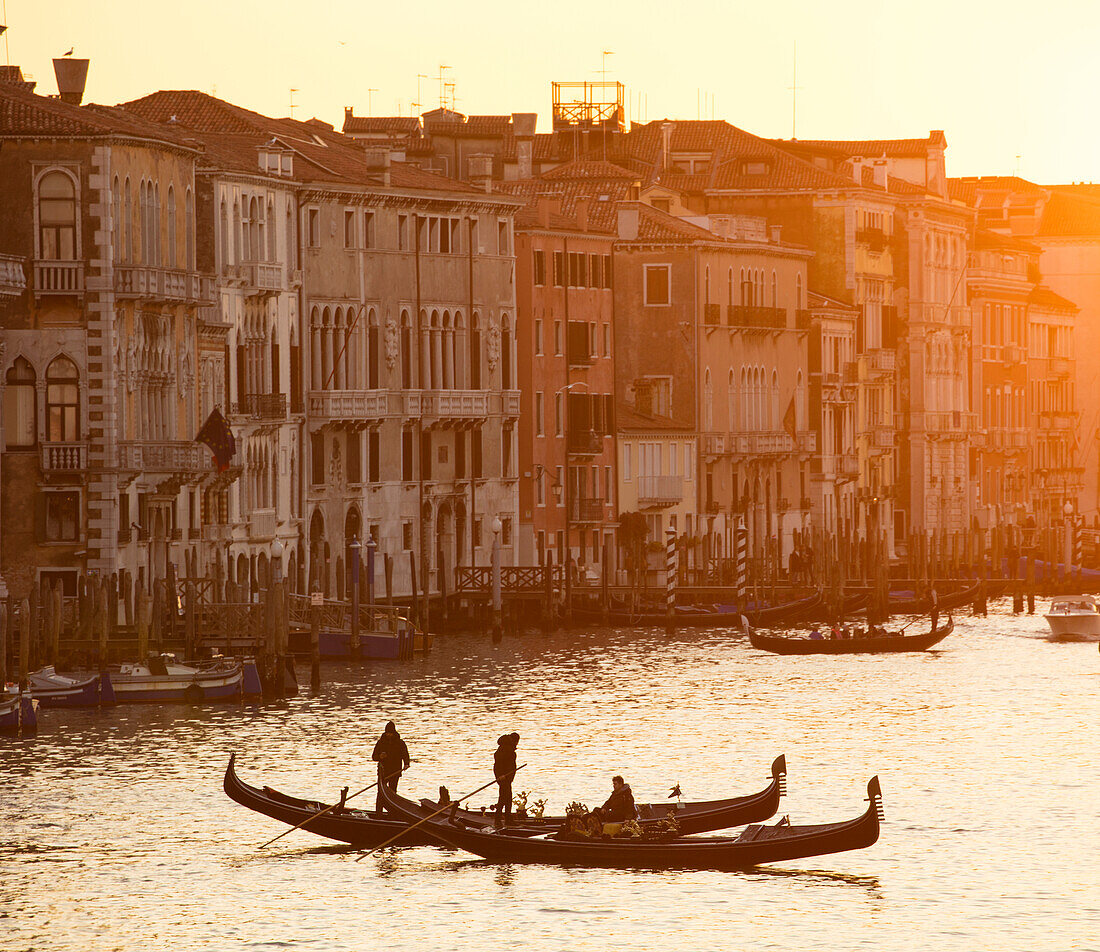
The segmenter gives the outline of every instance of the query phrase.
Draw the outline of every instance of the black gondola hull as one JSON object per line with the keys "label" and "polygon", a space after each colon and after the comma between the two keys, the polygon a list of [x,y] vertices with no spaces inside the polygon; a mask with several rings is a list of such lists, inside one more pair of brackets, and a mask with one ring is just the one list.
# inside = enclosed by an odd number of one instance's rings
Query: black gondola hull
{"label": "black gondola hull", "polygon": [[791,638],[750,631],[750,642],[753,647],[776,654],[787,655],[839,655],[893,653],[924,651],[941,642],[953,629],[953,620],[949,617],[946,623],[930,632],[911,636],[901,635],[882,637],[813,640],[806,638]]}

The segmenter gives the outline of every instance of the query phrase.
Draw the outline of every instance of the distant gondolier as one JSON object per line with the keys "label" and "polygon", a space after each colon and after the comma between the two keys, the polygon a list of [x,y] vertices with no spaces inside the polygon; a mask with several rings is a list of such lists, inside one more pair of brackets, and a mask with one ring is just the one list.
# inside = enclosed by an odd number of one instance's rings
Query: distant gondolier
{"label": "distant gondolier", "polygon": [[931,590],[930,600],[931,604],[931,625],[933,632],[936,629],[938,620],[939,608],[939,601],[938,594],[934,586]]}
{"label": "distant gondolier", "polygon": [[517,767],[517,749],[520,738],[519,733],[514,732],[500,736],[498,746],[494,756],[494,772],[499,788],[498,800],[495,806],[497,824],[503,824],[505,815],[510,817],[512,805],[512,783]]}
{"label": "distant gondolier", "polygon": [[[407,746],[398,733],[394,722],[390,720],[386,725],[383,733],[375,744],[372,759],[378,763],[378,783],[380,787],[384,784],[388,790],[396,792],[400,776],[404,769],[408,769],[411,763]],[[376,801],[376,810],[380,813],[384,808],[380,792]]]}

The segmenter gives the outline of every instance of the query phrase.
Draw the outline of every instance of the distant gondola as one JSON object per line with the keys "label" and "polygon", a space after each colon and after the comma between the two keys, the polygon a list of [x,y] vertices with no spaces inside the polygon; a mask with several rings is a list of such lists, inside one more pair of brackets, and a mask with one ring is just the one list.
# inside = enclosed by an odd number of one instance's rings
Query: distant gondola
{"label": "distant gondola", "polygon": [[[331,804],[288,796],[269,787],[257,788],[244,783],[235,773],[235,753],[228,763],[223,784],[225,792],[231,799],[252,810],[293,825],[305,822],[303,829],[331,839],[362,846],[378,845],[399,834],[408,825],[392,816],[346,806],[315,817]],[[658,824],[674,811],[681,833],[703,832],[762,821],[774,815],[785,789],[786,766],[785,757],[781,755],[772,762],[771,781],[760,793],[725,800],[688,802],[676,804],[638,804],[643,828]],[[512,829],[531,835],[557,829],[566,818],[559,816],[539,819],[512,817]],[[494,815],[459,809],[456,817],[469,825],[490,825]],[[435,845],[435,839],[414,831],[398,841],[400,845]],[[397,796],[398,801],[413,809],[419,809],[421,805]]]}
{"label": "distant gondola", "polygon": [[513,835],[508,831],[468,827],[447,817],[425,820],[426,808],[411,808],[384,791],[382,797],[388,808],[411,824],[423,821],[414,832],[430,834],[441,844],[473,853],[496,863],[534,863],[596,867],[664,869],[685,868],[739,870],[767,863],[780,862],[869,847],[878,840],[882,816],[880,784],[876,775],[867,785],[869,804],[865,812],[856,819],[838,823],[815,825],[790,825],[783,821],[773,826],[749,825],[739,835],[714,837],[676,836],[670,839],[624,838],[608,836],[584,840],[560,839],[550,836]]}
{"label": "distant gondola", "polygon": [[784,655],[893,653],[923,651],[939,643],[953,630],[953,620],[949,616],[946,623],[927,633],[910,635],[895,634],[873,637],[860,637],[839,639],[825,638],[818,640],[802,637],[789,637],[764,634],[750,629],[749,635],[752,646],[762,650]]}
{"label": "distant gondola", "polygon": [[[711,628],[740,626],[742,615],[747,616],[751,624],[774,625],[791,621],[814,610],[821,604],[822,597],[819,591],[808,596],[789,602],[752,611],[712,611],[691,609],[685,606],[678,609],[672,618],[672,625],[677,628]],[[607,614],[607,623],[612,626],[623,627],[665,627],[669,622],[666,614],[653,612],[637,614],[613,610]],[[589,608],[575,608],[573,614],[576,620],[599,624],[603,617],[600,610]]]}

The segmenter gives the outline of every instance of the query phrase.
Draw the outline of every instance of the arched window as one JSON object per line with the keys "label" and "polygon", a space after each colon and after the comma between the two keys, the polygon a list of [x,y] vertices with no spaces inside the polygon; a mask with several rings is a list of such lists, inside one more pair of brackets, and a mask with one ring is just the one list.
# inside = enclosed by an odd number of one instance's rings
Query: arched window
{"label": "arched window", "polygon": [[513,380],[512,339],[510,320],[507,316],[502,314],[501,321],[501,356],[502,378],[502,389],[513,389],[515,385]]}
{"label": "arched window", "polygon": [[727,396],[727,422],[726,429],[730,431],[737,429],[736,422],[736,379],[732,367],[728,373]]}
{"label": "arched window", "polygon": [[267,260],[273,262],[276,260],[276,239],[275,216],[273,202],[269,199],[267,205],[265,220],[264,224],[267,232]]}
{"label": "arched window", "polygon": [[779,307],[778,294],[778,287],[777,274],[774,269],[771,274],[771,306],[777,308]]}
{"label": "arched window", "polygon": [[67,357],[59,356],[49,364],[46,374],[47,385],[46,396],[47,440],[51,442],[74,441],[79,440],[79,375],[76,365]]}
{"label": "arched window", "polygon": [[401,313],[400,345],[401,361],[401,384],[403,389],[412,389],[412,331],[409,312],[404,309]]}
{"label": "arched window", "polygon": [[805,396],[805,390],[802,372],[800,368],[797,374],[795,395],[796,425],[796,431],[801,432],[807,430]]}
{"label": "arched window", "polygon": [[368,324],[368,350],[367,359],[368,389],[376,389],[380,387],[381,365],[380,338],[377,313],[373,308],[369,311]]}
{"label": "arched window", "polygon": [[195,266],[195,234],[194,201],[191,189],[187,188],[185,195],[185,268],[192,270]]}
{"label": "arched window", "polygon": [[177,257],[177,219],[174,187],[170,184],[167,191],[167,226],[168,236],[167,259],[167,268],[179,268]]}
{"label": "arched window", "polygon": [[246,237],[245,244],[249,261],[260,261],[261,236],[259,214],[260,207],[256,198],[252,197],[249,202],[246,229]]}
{"label": "arched window", "polygon": [[33,448],[37,442],[36,407],[36,375],[29,361],[21,356],[16,359],[6,375],[6,385],[4,393],[4,432],[7,450]]}
{"label": "arched window", "polygon": [[40,258],[46,260],[74,260],[76,256],[76,194],[73,179],[67,174],[60,171],[47,172],[39,181],[38,189],[39,245]]}
{"label": "arched window", "polygon": [[729,268],[728,273],[728,306],[733,306],[735,302],[734,299],[734,281],[732,268]]}
{"label": "arched window", "polygon": [[119,177],[115,175],[112,191],[112,260],[117,263],[121,261],[123,244],[122,239],[123,220],[122,215],[122,196]]}
{"label": "arched window", "polygon": [[713,392],[710,368],[705,369],[704,386],[704,430],[709,431],[713,429]]}
{"label": "arched window", "polygon": [[795,307],[802,310],[805,306],[803,302],[803,282],[801,273],[796,275],[796,298]]}
{"label": "arched window", "polygon": [[470,375],[470,388],[476,390],[481,388],[481,368],[482,364],[480,319],[478,312],[474,312],[471,319],[470,334],[470,359],[469,363]]}
{"label": "arched window", "polygon": [[781,418],[779,386],[777,372],[773,369],[771,381],[771,396],[768,426],[768,430],[775,430],[779,428],[779,422]]}
{"label": "arched window", "polygon": [[163,265],[162,246],[161,211],[161,204],[158,181],[153,187],[152,196],[152,207],[153,253],[153,262],[159,266]]}
{"label": "arched window", "polygon": [[132,263],[133,259],[132,216],[132,199],[131,182],[127,176],[124,187],[124,212],[122,220],[123,236],[124,260],[128,263]]}

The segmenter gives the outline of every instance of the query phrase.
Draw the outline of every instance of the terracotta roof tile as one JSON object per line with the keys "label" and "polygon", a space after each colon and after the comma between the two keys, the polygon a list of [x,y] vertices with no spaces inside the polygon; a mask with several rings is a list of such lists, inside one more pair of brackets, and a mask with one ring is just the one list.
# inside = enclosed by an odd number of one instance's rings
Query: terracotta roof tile
{"label": "terracotta roof tile", "polygon": [[395,135],[415,136],[419,135],[421,127],[419,117],[365,117],[350,115],[345,117],[343,128],[343,133],[387,133]]}
{"label": "terracotta roof tile", "polygon": [[929,148],[945,148],[947,143],[943,131],[932,131],[927,138],[860,140],[836,140],[776,139],[770,140],[779,147],[794,151],[808,151],[833,154],[838,156],[851,157],[858,156],[872,158],[884,156],[893,157],[909,157],[926,155]]}

